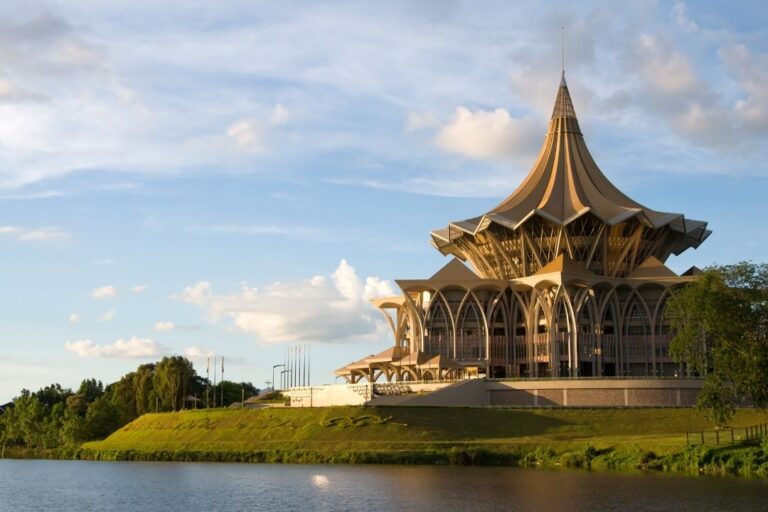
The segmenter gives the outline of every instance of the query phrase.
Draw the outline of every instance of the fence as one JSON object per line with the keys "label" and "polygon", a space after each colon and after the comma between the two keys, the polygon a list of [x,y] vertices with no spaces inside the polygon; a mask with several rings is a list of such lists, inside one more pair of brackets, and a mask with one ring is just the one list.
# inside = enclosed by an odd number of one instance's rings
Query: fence
{"label": "fence", "polygon": [[764,436],[768,436],[768,423],[764,423],[746,427],[722,427],[724,428],[708,431],[698,431],[686,432],[686,444],[690,446],[703,445],[726,445],[745,442],[759,442]]}

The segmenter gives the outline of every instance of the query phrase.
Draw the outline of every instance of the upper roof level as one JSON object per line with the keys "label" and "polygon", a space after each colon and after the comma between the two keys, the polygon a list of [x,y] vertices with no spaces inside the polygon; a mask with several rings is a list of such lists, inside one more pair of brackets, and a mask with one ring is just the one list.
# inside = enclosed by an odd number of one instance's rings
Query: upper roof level
{"label": "upper roof level", "polygon": [[[432,232],[433,242],[441,252],[456,254],[463,252],[449,248],[457,238],[476,235],[494,224],[515,231],[533,217],[538,217],[556,226],[566,226],[589,213],[610,228],[634,219],[650,231],[666,228],[672,233],[666,253],[678,254],[690,247],[696,247],[710,235],[706,222],[687,219],[683,214],[658,211],[647,207],[632,199],[617,188],[602,172],[592,157],[581,132],[566,80],[563,74],[545,138],[537,159],[527,176],[514,192],[485,214],[477,217],[451,223],[446,228]],[[667,257],[659,253],[659,258],[663,260]]]}

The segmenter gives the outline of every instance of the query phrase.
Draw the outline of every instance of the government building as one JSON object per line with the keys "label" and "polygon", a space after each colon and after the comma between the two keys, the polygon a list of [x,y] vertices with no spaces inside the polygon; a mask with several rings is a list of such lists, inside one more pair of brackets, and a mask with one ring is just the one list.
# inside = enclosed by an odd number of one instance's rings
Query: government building
{"label": "government building", "polygon": [[351,362],[335,372],[348,383],[410,383],[436,381],[459,381],[472,378],[529,380],[595,378],[636,379],[685,377],[686,369],[669,358],[670,333],[664,310],[670,291],[696,278],[699,271],[695,267],[679,276],[664,264],[668,257],[699,246],[710,234],[706,222],[689,219],[682,214],[653,210],[631,199],[610,182],[593,159],[583,138],[563,73],[549,126],[537,160],[524,180],[512,194],[486,213],[464,220],[455,221],[431,233],[431,244],[451,261],[427,279],[397,279],[402,295],[375,300],[390,325],[394,343],[386,351]]}

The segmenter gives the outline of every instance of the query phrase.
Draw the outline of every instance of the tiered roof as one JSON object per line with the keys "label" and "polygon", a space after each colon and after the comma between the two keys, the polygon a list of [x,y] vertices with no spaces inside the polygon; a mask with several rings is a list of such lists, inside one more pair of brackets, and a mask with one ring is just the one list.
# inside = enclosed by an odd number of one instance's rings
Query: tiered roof
{"label": "tiered roof", "polygon": [[445,228],[432,232],[432,242],[441,252],[450,253],[446,248],[457,238],[466,235],[475,235],[495,224],[511,230],[516,230],[532,217],[537,216],[556,225],[565,226],[589,212],[610,227],[634,218],[650,229],[669,228],[680,235],[671,252],[678,254],[690,247],[698,247],[710,234],[706,222],[684,218],[684,214],[662,212],[651,209],[631,199],[610,182],[596,164],[587,147],[580,129],[566,81],[563,74],[545,139],[536,162],[520,186],[508,197],[484,215],[451,223]]}

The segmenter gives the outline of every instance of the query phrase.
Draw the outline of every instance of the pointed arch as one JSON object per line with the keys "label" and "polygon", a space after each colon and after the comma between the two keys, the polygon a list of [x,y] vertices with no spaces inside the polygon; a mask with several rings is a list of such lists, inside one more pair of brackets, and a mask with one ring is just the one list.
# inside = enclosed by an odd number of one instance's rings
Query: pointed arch
{"label": "pointed arch", "polygon": [[430,303],[425,318],[425,330],[423,338],[424,339],[422,350],[426,353],[432,355],[443,355],[447,357],[453,357],[453,346],[454,326],[450,309],[446,301],[441,292],[436,292]]}
{"label": "pointed arch", "polygon": [[651,370],[650,365],[652,344],[651,339],[651,314],[646,302],[637,290],[633,289],[628,297],[623,309],[622,344],[625,356],[623,370],[626,375],[650,375]]}
{"label": "pointed arch", "polygon": [[486,327],[481,306],[468,291],[469,300],[464,300],[457,316],[457,359],[463,361],[480,361],[486,359],[485,349]]}

